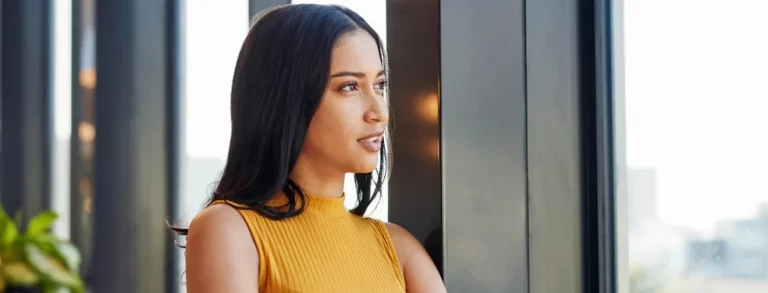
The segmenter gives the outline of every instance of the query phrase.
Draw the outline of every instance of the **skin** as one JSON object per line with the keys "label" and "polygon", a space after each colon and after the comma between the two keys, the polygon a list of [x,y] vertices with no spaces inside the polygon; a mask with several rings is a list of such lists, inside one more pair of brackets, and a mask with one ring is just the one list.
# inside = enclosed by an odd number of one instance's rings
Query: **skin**
{"label": "skin", "polygon": [[[373,38],[363,31],[353,31],[340,38],[332,52],[331,77],[326,92],[310,125],[301,153],[290,177],[311,194],[335,197],[343,196],[344,174],[349,173],[367,173],[376,169],[380,153],[364,148],[358,139],[383,131],[387,124],[389,116],[384,93],[386,82],[377,46]],[[258,253],[247,227],[238,212],[228,205],[215,205],[204,210],[192,221],[187,239],[186,260],[186,280],[188,293],[229,292],[250,293],[259,292],[257,279],[259,263]],[[431,259],[418,240],[402,227],[388,223],[387,227],[399,257],[406,281],[407,293],[447,292]]]}

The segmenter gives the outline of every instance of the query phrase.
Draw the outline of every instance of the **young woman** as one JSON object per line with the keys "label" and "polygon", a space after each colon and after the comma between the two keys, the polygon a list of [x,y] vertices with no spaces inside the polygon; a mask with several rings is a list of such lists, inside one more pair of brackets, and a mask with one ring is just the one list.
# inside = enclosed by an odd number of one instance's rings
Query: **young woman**
{"label": "young woman", "polygon": [[[234,293],[277,292],[331,293],[354,292],[445,292],[445,288],[431,259],[416,239],[401,227],[361,216],[380,194],[388,159],[385,143],[389,116],[386,93],[387,76],[385,51],[377,34],[359,15],[344,7],[306,4],[281,6],[262,13],[251,29],[242,47],[234,73],[231,100],[232,133],[226,166],[208,207],[196,216],[188,230],[179,229],[186,237],[186,288],[189,293],[229,292]],[[344,207],[344,178],[346,173],[354,173],[358,204],[351,212]]]}

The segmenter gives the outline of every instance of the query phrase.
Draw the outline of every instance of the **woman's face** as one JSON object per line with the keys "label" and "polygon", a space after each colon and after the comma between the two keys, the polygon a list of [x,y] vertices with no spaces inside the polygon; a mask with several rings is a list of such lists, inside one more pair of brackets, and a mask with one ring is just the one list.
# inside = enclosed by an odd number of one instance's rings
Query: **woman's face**
{"label": "woman's face", "polygon": [[332,53],[329,83],[309,127],[300,157],[304,163],[312,164],[311,168],[321,172],[344,173],[371,173],[378,165],[379,154],[382,147],[385,128],[388,122],[388,107],[385,99],[386,79],[376,42],[368,33],[362,30],[357,30],[346,34],[338,40]]}

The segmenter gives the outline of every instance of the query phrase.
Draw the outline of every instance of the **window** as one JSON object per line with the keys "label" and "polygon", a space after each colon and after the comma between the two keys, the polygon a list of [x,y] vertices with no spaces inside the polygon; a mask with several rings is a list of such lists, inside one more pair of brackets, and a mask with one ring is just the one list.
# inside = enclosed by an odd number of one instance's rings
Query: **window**
{"label": "window", "polygon": [[626,197],[626,221],[627,248],[629,289],[631,293],[665,293],[768,292],[768,135],[768,88],[764,85],[768,77],[768,17],[768,2],[755,0],[714,1],[677,0],[628,0],[623,2],[622,30],[619,25],[613,34],[622,34],[624,50],[614,52],[619,76],[623,76],[624,88],[616,92],[618,120],[617,139],[625,140],[626,149],[617,149],[618,168],[625,168],[626,189],[617,193]]}
{"label": "window", "polygon": [[180,192],[182,197],[180,202],[182,219],[188,222],[200,209],[211,193],[215,183],[223,168],[227,154],[230,130],[230,97],[231,79],[239,51],[248,29],[248,2],[244,0],[222,2],[202,1],[191,1],[185,4],[186,11],[185,22],[183,27],[185,38],[183,45],[185,57],[183,61],[185,67],[183,124],[182,148],[184,153]]}

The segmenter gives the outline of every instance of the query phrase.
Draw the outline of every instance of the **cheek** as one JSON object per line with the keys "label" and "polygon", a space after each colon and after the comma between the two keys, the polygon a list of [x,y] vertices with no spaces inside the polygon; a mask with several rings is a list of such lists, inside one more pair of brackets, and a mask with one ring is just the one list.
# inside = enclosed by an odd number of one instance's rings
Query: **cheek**
{"label": "cheek", "polygon": [[354,107],[350,107],[349,105],[338,101],[324,101],[317,110],[310,124],[307,135],[306,145],[310,146],[327,155],[329,153],[337,153],[348,148],[356,138],[357,132],[355,131],[356,121],[353,117],[358,114]]}

